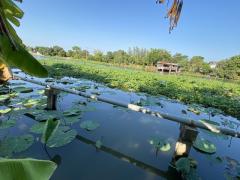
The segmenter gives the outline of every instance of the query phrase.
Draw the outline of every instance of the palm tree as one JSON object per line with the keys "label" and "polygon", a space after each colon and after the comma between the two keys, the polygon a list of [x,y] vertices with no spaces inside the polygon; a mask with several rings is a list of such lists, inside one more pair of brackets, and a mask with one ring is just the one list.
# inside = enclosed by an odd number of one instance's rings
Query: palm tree
{"label": "palm tree", "polygon": [[[180,17],[183,5],[183,0],[173,0],[172,4],[170,8],[167,13],[166,18],[168,18],[170,21],[169,32],[170,32],[176,27]],[[165,2],[165,0],[156,0],[156,3],[159,4],[164,4]],[[167,5],[169,4],[169,0],[167,0]]]}

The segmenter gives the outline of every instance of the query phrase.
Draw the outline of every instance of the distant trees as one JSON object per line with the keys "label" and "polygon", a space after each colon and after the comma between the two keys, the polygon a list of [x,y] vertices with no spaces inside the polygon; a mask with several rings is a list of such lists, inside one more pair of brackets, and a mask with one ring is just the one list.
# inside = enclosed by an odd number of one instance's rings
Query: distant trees
{"label": "distant trees", "polygon": [[215,73],[218,77],[226,79],[240,80],[240,54],[239,56],[235,56],[227,60],[226,60],[219,62],[215,71]]}
{"label": "distant trees", "polygon": [[207,74],[211,72],[211,69],[209,64],[204,61],[204,57],[200,56],[193,56],[190,61],[189,64],[189,66],[188,71],[192,72],[197,73]]}
{"label": "distant trees", "polygon": [[132,64],[146,66],[154,66],[159,61],[175,63],[179,64],[181,67],[181,71],[206,75],[211,75],[222,78],[229,79],[240,79],[240,56],[236,56],[224,61],[220,61],[215,69],[211,69],[210,65],[205,61],[204,57],[200,56],[193,56],[191,59],[187,56],[180,53],[177,53],[173,55],[168,51],[161,49],[154,48],[152,49],[148,49],[136,47],[130,48],[126,51],[123,50],[111,51],[104,53],[96,49],[91,55],[87,50],[85,50],[76,45],[66,52],[62,47],[56,46],[52,47],[27,47],[28,50],[36,53],[37,52],[41,53],[42,55],[49,56],[70,57],[76,59],[84,59],[102,62],[118,64]]}

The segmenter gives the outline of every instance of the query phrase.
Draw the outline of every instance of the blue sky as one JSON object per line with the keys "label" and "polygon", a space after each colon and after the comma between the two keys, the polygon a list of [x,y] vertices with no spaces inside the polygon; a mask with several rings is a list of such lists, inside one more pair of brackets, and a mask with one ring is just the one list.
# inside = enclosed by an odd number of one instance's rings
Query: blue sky
{"label": "blue sky", "polygon": [[200,55],[204,56],[209,61],[223,59],[235,55],[240,54],[240,0],[231,0],[227,1],[221,0],[203,0],[199,1],[193,0],[184,0],[184,5],[181,18],[177,28],[170,34],[168,32],[168,20],[163,18],[166,12],[166,6],[155,5],[155,0],[43,0],[39,1],[25,0],[20,6],[25,12],[21,27],[16,30],[22,38],[25,44],[33,46],[39,45],[46,46],[59,45],[69,50],[72,46],[77,45],[90,50],[97,49],[104,51],[122,49],[126,50],[130,47],[136,46],[144,48],[161,48],[169,50],[173,53],[180,52],[189,56]]}

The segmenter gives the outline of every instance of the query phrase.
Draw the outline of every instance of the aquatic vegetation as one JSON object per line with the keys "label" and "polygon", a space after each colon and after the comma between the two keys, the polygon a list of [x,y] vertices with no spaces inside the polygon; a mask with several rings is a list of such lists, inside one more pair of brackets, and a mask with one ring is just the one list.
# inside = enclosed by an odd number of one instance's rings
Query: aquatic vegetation
{"label": "aquatic vegetation", "polygon": [[32,135],[28,134],[24,135],[15,137],[7,137],[2,140],[0,146],[0,156],[4,156],[4,157],[8,156],[8,157],[12,156],[13,153],[18,153],[26,150],[32,145],[34,141],[34,137]]}
{"label": "aquatic vegetation", "polygon": [[28,93],[33,92],[33,89],[31,88],[26,87],[22,86],[18,86],[20,87],[16,87],[12,88],[13,91],[17,93]]}
{"label": "aquatic vegetation", "polygon": [[77,134],[77,131],[66,126],[67,127],[61,126],[56,130],[56,131],[54,135],[50,137],[47,143],[47,146],[51,148],[55,148],[64,146],[72,142],[75,138]]}
{"label": "aquatic vegetation", "polygon": [[81,112],[80,108],[72,108],[63,112],[63,115],[68,117],[69,116],[77,116],[81,114]]}
{"label": "aquatic vegetation", "polygon": [[169,151],[171,148],[171,147],[170,143],[166,140],[162,138],[156,137],[152,137],[149,141],[150,144],[154,146],[154,148],[163,152]]}
{"label": "aquatic vegetation", "polygon": [[[214,80],[209,81],[203,78],[184,76],[161,75],[158,73],[152,73],[138,70],[118,68],[103,65],[99,65],[91,62],[79,63],[79,61],[57,60],[43,60],[42,63],[44,63],[49,70],[51,76],[63,77],[66,76],[77,77],[89,79],[99,82],[103,82],[110,87],[116,87],[124,90],[138,92],[143,92],[152,95],[163,95],[167,97],[181,101],[188,104],[201,104],[205,107],[210,107],[222,110],[224,113],[240,118],[240,103],[239,99],[240,95],[240,88],[239,84],[225,82]],[[195,107],[188,109],[193,111],[197,114],[201,113],[201,111]],[[226,93],[231,88],[231,97],[227,96]]]}
{"label": "aquatic vegetation", "polygon": [[42,134],[44,130],[45,126],[45,123],[47,122],[40,122],[35,124],[30,128],[30,132],[37,134]]}
{"label": "aquatic vegetation", "polygon": [[0,115],[9,113],[12,109],[5,106],[1,107],[0,108]]}
{"label": "aquatic vegetation", "polygon": [[41,139],[42,143],[47,144],[47,143],[51,136],[55,136],[54,135],[56,132],[60,124],[60,121],[58,120],[48,119],[50,120],[47,120],[44,127],[43,134]]}
{"label": "aquatic vegetation", "polygon": [[204,153],[207,153],[212,154],[216,152],[216,150],[217,150],[215,145],[208,140],[207,140],[203,138],[198,137],[195,141],[193,145],[194,148]]}
{"label": "aquatic vegetation", "polygon": [[40,160],[28,158],[24,159],[8,159],[2,158],[4,159],[0,159],[0,175],[1,179],[8,180],[18,179],[31,180],[36,179],[41,180],[45,180],[50,179],[50,178],[54,172],[56,170],[57,166],[54,162],[45,160]]}
{"label": "aquatic vegetation", "polygon": [[193,159],[192,158],[188,158],[182,157],[184,158],[180,158],[175,164],[175,167],[178,172],[182,174],[183,179],[190,180],[196,180],[201,178],[197,175],[196,169],[197,167],[197,162]]}
{"label": "aquatic vegetation", "polygon": [[84,121],[80,123],[80,127],[88,131],[92,131],[96,129],[100,126],[100,124],[96,122],[88,120],[89,121]]}
{"label": "aquatic vegetation", "polygon": [[12,127],[14,127],[16,123],[16,120],[14,119],[9,119],[11,120],[4,119],[6,120],[0,120],[0,131],[2,129],[6,129]]}

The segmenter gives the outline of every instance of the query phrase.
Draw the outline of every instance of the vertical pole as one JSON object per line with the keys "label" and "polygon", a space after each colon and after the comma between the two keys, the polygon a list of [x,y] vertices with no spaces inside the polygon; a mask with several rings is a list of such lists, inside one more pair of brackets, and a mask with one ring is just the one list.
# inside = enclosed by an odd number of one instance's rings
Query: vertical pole
{"label": "vertical pole", "polygon": [[173,159],[173,163],[181,157],[188,157],[192,146],[194,141],[195,141],[198,135],[198,133],[197,129],[186,125],[182,125],[181,123],[180,128],[180,133],[179,138],[176,144],[175,151],[172,161]]}
{"label": "vertical pole", "polygon": [[47,105],[46,109],[49,110],[56,110],[57,96],[59,92],[58,90],[50,88],[46,88],[45,90],[45,94],[47,97]]}

